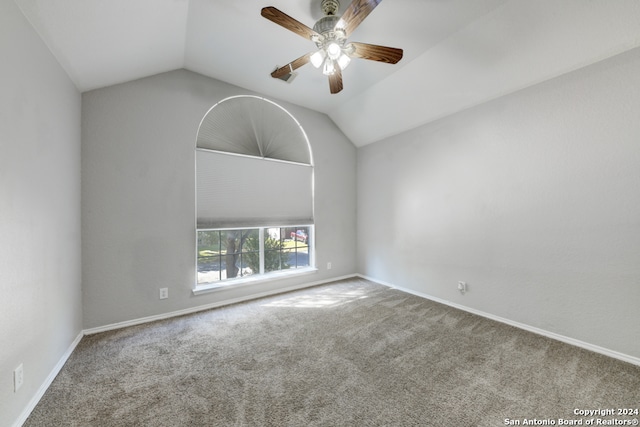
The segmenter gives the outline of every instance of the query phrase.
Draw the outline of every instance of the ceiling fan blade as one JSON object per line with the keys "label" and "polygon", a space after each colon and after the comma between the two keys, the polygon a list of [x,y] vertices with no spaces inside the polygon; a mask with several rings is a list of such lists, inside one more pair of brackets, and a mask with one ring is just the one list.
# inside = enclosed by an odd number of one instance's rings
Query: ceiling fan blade
{"label": "ceiling fan blade", "polygon": [[267,19],[307,39],[312,39],[313,36],[320,37],[320,34],[281,11],[274,7],[270,6],[262,9],[260,14]]}
{"label": "ceiling fan blade", "polygon": [[354,49],[350,56],[357,58],[365,59],[394,64],[400,61],[403,56],[403,50],[401,49],[377,45],[355,42],[351,42],[350,44]]}
{"label": "ceiling fan blade", "polygon": [[347,38],[373,10],[382,0],[354,0],[346,9],[336,27],[344,29]]}
{"label": "ceiling fan blade", "polygon": [[277,69],[270,74],[274,78],[279,78],[308,63],[310,59],[311,53],[308,53],[298,58],[286,65]]}
{"label": "ceiling fan blade", "polygon": [[342,73],[339,67],[336,67],[336,68],[333,74],[329,75],[329,82],[330,90],[331,94],[335,94],[339,92],[343,89],[342,74]]}

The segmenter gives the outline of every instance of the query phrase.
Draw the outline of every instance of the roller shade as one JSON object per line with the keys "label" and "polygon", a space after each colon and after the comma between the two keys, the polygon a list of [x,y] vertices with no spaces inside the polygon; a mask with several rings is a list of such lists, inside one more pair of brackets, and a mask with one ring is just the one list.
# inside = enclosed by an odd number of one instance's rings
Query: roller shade
{"label": "roller shade", "polygon": [[197,149],[196,154],[197,223],[198,229],[219,228],[235,228],[253,226],[279,226],[313,224],[313,169],[310,165],[264,159]]}

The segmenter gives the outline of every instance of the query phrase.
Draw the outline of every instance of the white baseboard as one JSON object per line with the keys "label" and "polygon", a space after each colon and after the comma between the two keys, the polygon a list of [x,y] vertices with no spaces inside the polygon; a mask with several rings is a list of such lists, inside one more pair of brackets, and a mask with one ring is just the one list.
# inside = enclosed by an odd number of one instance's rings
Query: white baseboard
{"label": "white baseboard", "polygon": [[17,419],[13,424],[13,427],[18,427],[22,426],[45,393],[62,368],[69,358],[84,335],[83,332],[80,332],[54,367],[48,376]]}
{"label": "white baseboard", "polygon": [[562,342],[629,363],[640,366],[640,358],[635,357],[569,337],[518,322],[458,304],[417,291],[405,288],[370,277],[361,274],[357,274],[358,277],[395,289],[458,309],[525,330],[540,335]]}
{"label": "white baseboard", "polygon": [[116,323],[94,328],[86,329],[83,331],[84,335],[89,335],[108,331],[170,318],[198,312],[255,299],[279,294],[315,286],[332,282],[349,278],[356,277],[356,274],[335,277],[319,281],[311,282],[280,289],[253,294],[247,296],[229,299],[213,303],[176,311]]}

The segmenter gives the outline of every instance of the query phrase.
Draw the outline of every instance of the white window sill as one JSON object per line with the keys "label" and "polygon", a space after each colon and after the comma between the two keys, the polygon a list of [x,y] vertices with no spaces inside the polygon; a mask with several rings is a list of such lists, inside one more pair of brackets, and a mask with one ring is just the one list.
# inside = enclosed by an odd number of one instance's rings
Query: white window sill
{"label": "white window sill", "polygon": [[198,295],[213,292],[250,285],[278,280],[312,274],[314,274],[319,270],[315,267],[307,267],[305,268],[299,268],[292,271],[278,272],[271,273],[254,276],[250,276],[245,278],[228,280],[226,281],[208,284],[196,285],[196,288],[192,291],[194,295]]}

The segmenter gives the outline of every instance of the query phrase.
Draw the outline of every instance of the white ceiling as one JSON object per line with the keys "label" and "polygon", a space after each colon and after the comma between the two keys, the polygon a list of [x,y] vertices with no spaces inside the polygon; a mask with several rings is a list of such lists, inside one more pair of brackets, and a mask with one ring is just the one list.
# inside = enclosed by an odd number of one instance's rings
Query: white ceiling
{"label": "white ceiling", "polygon": [[[183,68],[264,94],[326,113],[357,146],[368,144],[439,118],[609,57],[640,45],[640,0],[385,0],[372,12],[351,36],[349,40],[402,48],[405,57],[396,65],[356,59],[343,74],[344,91],[332,96],[325,76],[309,64],[299,69],[297,77],[289,84],[268,75],[278,65],[283,65],[314,49],[313,43],[261,17],[261,7],[274,6],[310,27],[322,16],[317,0],[16,0],[18,5],[80,90],[86,91],[176,69]],[[341,12],[348,6],[350,0],[342,0]]]}

